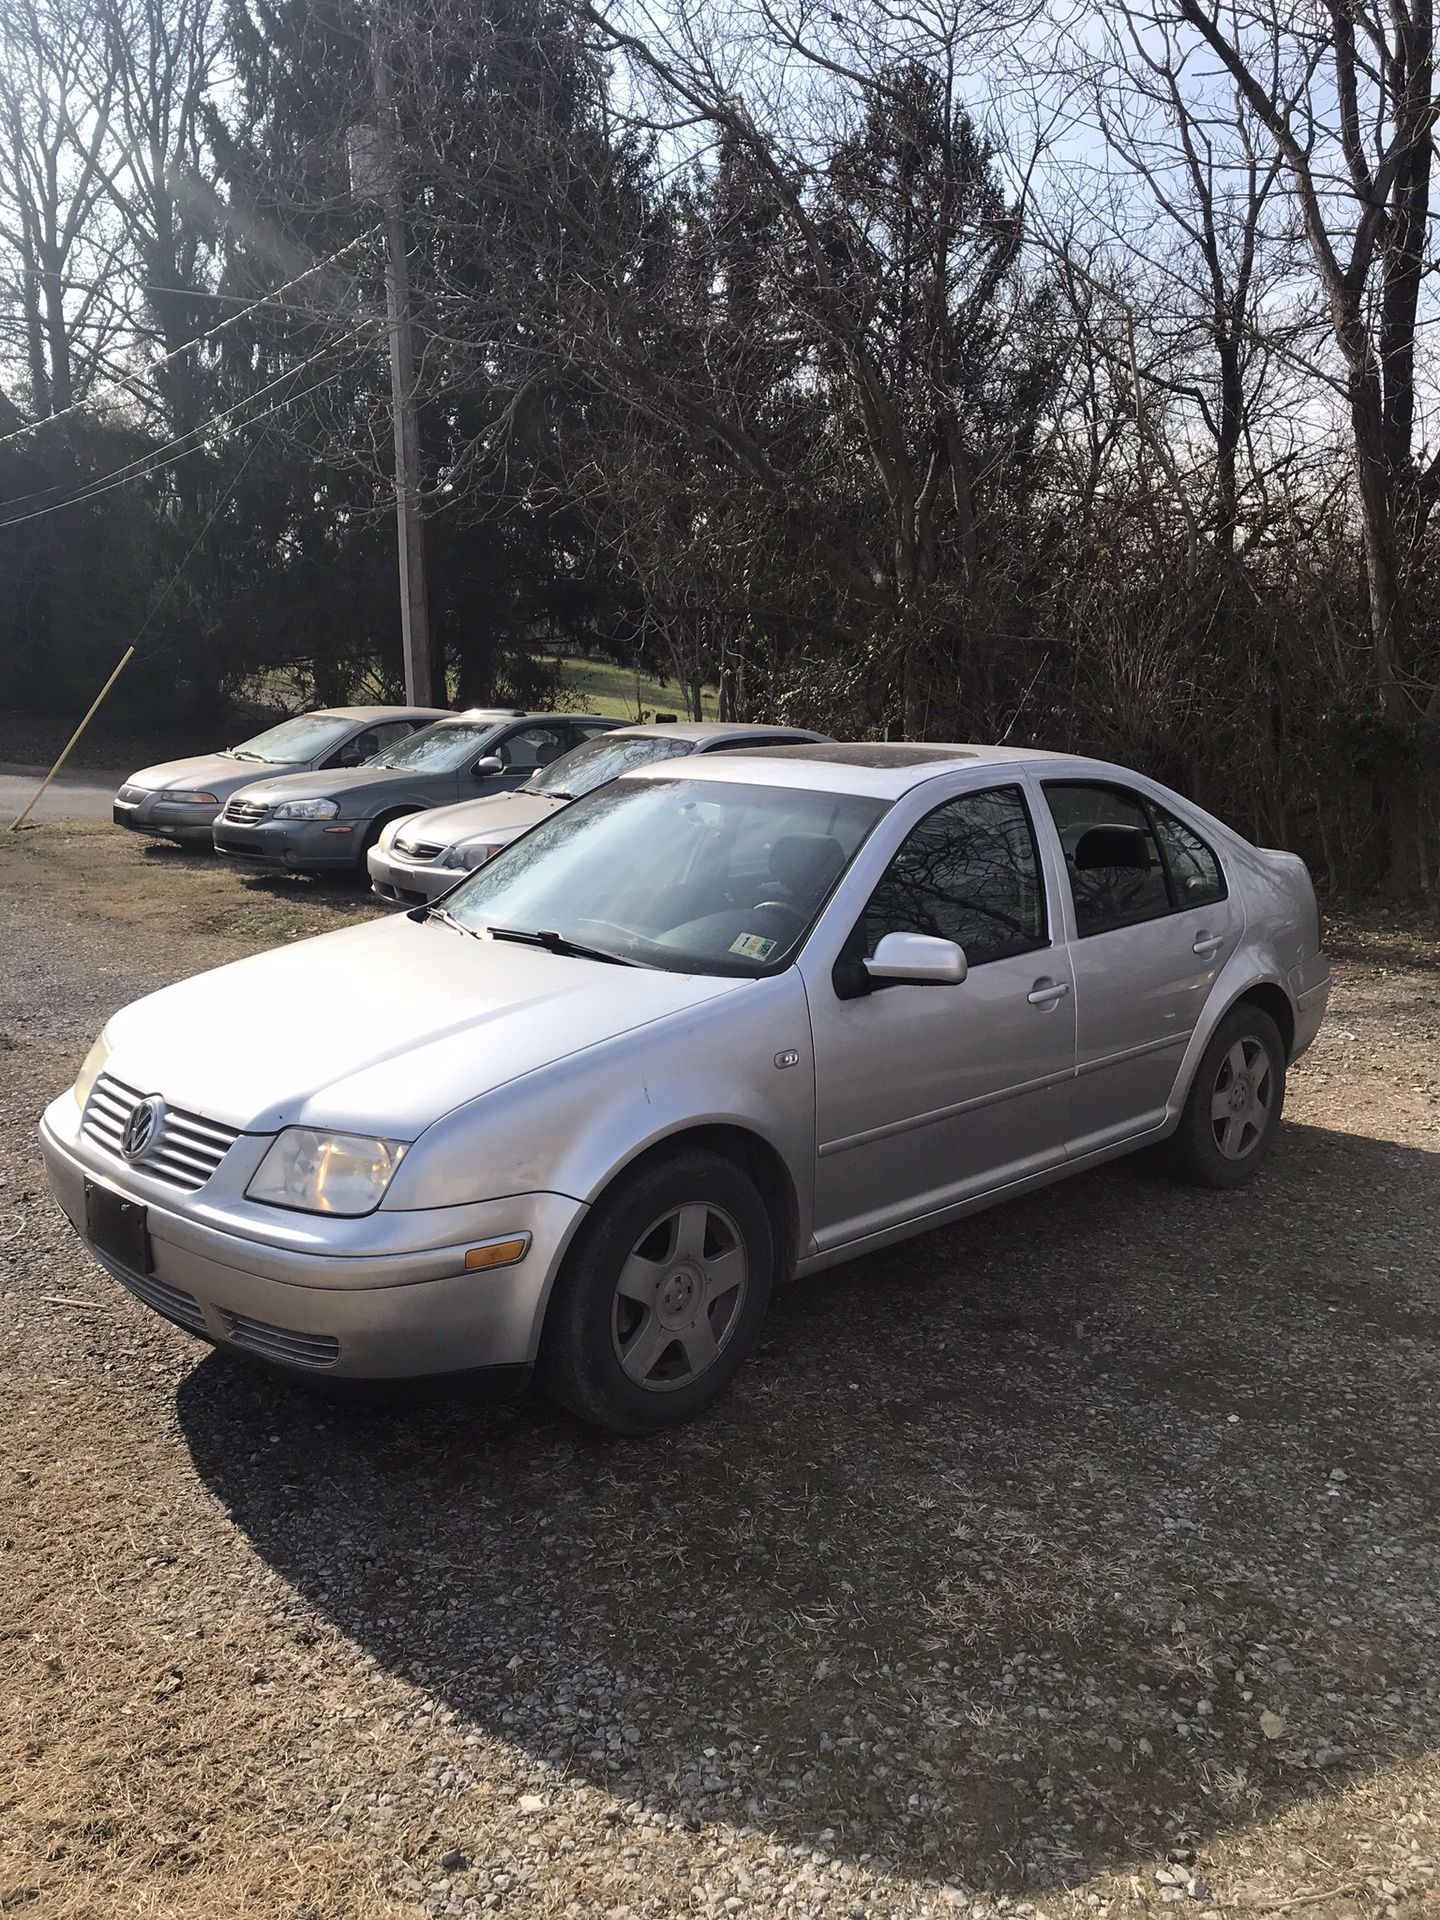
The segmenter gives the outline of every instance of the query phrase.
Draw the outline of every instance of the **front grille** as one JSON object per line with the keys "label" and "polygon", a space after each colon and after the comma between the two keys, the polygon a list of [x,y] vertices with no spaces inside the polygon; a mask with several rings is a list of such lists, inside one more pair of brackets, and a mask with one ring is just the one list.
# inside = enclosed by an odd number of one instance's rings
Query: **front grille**
{"label": "front grille", "polygon": [[323,1368],[334,1364],[339,1358],[340,1348],[338,1339],[327,1335],[302,1332],[277,1326],[239,1314],[221,1310],[220,1316],[233,1343],[267,1358],[287,1365],[309,1368]]}
{"label": "front grille", "polygon": [[146,790],[137,786],[126,784],[119,788],[116,796],[117,800],[129,804],[139,804],[146,796]]}
{"label": "front grille", "polygon": [[202,1311],[195,1297],[182,1289],[168,1285],[151,1276],[138,1275],[101,1255],[108,1271],[135,1296],[158,1313],[192,1331],[204,1333],[206,1329]]}
{"label": "front grille", "polygon": [[444,850],[443,844],[409,840],[396,837],[394,844],[394,851],[407,858],[423,861],[436,859]]}
{"label": "front grille", "polygon": [[253,824],[265,818],[269,810],[268,803],[249,800],[236,796],[229,800],[224,810],[223,819],[238,824]]}
{"label": "front grille", "polygon": [[[183,1191],[198,1191],[211,1177],[239,1135],[239,1131],[179,1109],[166,1108],[156,1144],[130,1165]],[[85,1107],[80,1131],[105,1151],[123,1160],[122,1143],[125,1125],[134,1109],[146,1096],[106,1074],[99,1075]]]}

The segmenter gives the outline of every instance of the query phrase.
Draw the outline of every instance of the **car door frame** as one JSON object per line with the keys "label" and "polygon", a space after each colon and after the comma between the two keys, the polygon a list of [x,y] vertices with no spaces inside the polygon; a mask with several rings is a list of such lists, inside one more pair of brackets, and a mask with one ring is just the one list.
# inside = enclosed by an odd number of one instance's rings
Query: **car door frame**
{"label": "car door frame", "polygon": [[[839,1238],[845,1224],[822,1221],[817,1214],[820,1162],[835,1145],[822,1142],[816,1011],[819,994],[834,994],[833,973],[873,892],[908,836],[931,814],[951,801],[994,788],[1018,788],[1030,819],[1049,936],[1046,945],[984,965],[1026,960],[1041,974],[1050,955],[1068,981],[1070,923],[1060,911],[1068,884],[1041,829],[1039,806],[1044,803],[1027,771],[1017,765],[988,762],[930,778],[907,790],[882,817],[856,855],[796,959],[811,1011],[811,1072],[816,1081],[814,1153],[805,1210],[811,1226],[811,1240],[801,1264],[814,1270],[957,1218],[1004,1198],[1063,1176],[1072,1167],[1065,1151],[1065,1124],[1062,1117],[1057,1148],[1041,1168],[979,1188],[974,1187],[936,1205],[924,1195],[899,1201],[888,1219],[862,1232]],[[1057,1086],[1063,1103],[1074,1075],[1073,1012],[1065,1014],[1072,1037],[1068,1063],[1025,1087],[1026,1092]],[[935,1118],[979,1109],[1004,1095],[987,1095],[936,1111]],[[937,986],[898,989],[920,993],[965,993],[964,983],[953,989]],[[1073,1009],[1073,988],[1064,999]]]}
{"label": "car door frame", "polygon": [[1045,790],[1049,785],[1106,788],[1139,803],[1148,820],[1169,893],[1171,883],[1169,863],[1153,824],[1153,807],[1174,815],[1207,846],[1217,863],[1226,891],[1222,904],[1230,927],[1227,938],[1216,942],[1214,953],[1194,968],[1197,980],[1208,973],[1209,982],[1178,1057],[1163,1106],[1148,1109],[1123,1131],[1115,1128],[1077,1137],[1071,1141],[1070,1166],[1076,1170],[1126,1153],[1171,1132],[1178,1109],[1177,1095],[1186,1084],[1197,1033],[1207,1027],[1208,1012],[1227,966],[1244,944],[1246,919],[1243,890],[1238,884],[1230,849],[1205,816],[1194,818],[1183,797],[1130,770],[1081,762],[1051,765],[1026,774],[1034,791],[1034,814],[1058,880],[1075,983],[1077,1032],[1076,1122],[1079,1126],[1082,1107],[1079,1082],[1173,1044],[1160,1039],[1107,1056],[1104,1061],[1085,1063],[1081,1035],[1084,1012],[1083,959],[1091,941],[1122,932],[1180,922],[1188,915],[1206,913],[1209,907],[1188,907],[1172,902],[1167,911],[1081,936],[1061,836]]}

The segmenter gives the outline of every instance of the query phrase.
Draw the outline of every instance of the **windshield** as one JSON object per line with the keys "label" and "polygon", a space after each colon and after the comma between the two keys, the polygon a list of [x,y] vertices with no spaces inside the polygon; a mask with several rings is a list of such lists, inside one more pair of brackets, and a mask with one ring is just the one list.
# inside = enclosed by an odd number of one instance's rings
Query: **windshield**
{"label": "windshield", "polygon": [[294,765],[306,763],[329,752],[353,731],[356,724],[353,720],[313,713],[287,720],[227,750],[231,757],[258,760],[277,765]]}
{"label": "windshield", "polygon": [[377,767],[386,766],[426,772],[454,772],[479,756],[497,730],[496,722],[447,722],[434,723],[376,755],[364,764]]}
{"label": "windshield", "polygon": [[777,970],[794,954],[834,885],[886,806],[873,798],[794,789],[667,778],[609,784],[532,829],[445,897],[446,917],[470,931],[538,935],[669,971],[754,977]]}
{"label": "windshield", "polygon": [[556,795],[573,800],[639,767],[692,752],[693,743],[676,738],[602,736],[566,753],[528,783],[525,792]]}

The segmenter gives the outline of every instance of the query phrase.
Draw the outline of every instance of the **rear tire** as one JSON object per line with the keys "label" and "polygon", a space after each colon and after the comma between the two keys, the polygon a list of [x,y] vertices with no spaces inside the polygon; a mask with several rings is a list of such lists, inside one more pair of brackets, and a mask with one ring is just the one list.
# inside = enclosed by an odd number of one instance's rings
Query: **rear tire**
{"label": "rear tire", "polygon": [[1266,1159],[1282,1114],[1285,1088],[1285,1051],[1276,1023],[1259,1006],[1243,1001],[1223,1018],[1201,1057],[1171,1149],[1172,1161],[1179,1175],[1193,1184],[1220,1190],[1234,1189],[1248,1182]]}
{"label": "rear tire", "polygon": [[543,1391],[580,1418],[615,1433],[637,1435],[688,1420],[709,1406],[728,1388],[752,1347],[768,1308],[775,1264],[774,1235],[768,1211],[752,1180],[730,1160],[709,1150],[691,1149],[645,1164],[619,1180],[595,1205],[566,1258],[549,1301],[536,1369]]}

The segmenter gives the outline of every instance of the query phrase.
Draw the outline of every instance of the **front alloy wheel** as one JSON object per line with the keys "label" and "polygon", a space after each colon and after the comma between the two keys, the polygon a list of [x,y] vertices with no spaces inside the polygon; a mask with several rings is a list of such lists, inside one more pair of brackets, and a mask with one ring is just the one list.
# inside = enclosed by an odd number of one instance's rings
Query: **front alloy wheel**
{"label": "front alloy wheel", "polygon": [[620,1272],[613,1303],[612,1330],[615,1352],[626,1375],[644,1389],[666,1393],[689,1384],[713,1366],[740,1322],[748,1284],[748,1262],[743,1238],[734,1220],[715,1204],[697,1200],[670,1210],[643,1233]]}
{"label": "front alloy wheel", "polygon": [[753,1344],[768,1306],[776,1252],[770,1214],[752,1179],[735,1162],[709,1149],[680,1149],[629,1170],[598,1200],[563,1264],[548,1305],[536,1373],[546,1392],[580,1417],[616,1432],[638,1434],[692,1417],[724,1393]]}

